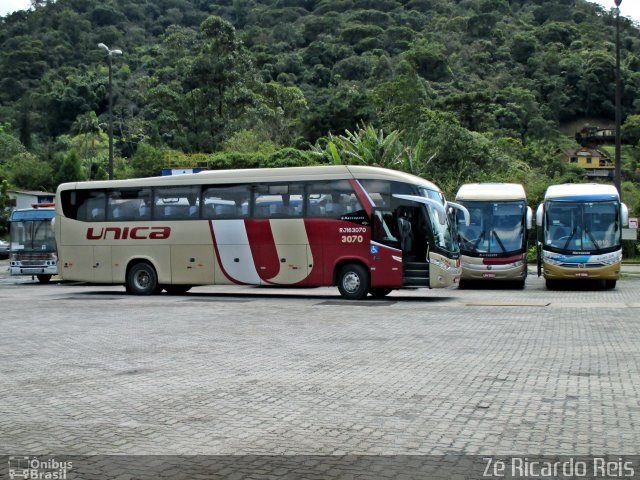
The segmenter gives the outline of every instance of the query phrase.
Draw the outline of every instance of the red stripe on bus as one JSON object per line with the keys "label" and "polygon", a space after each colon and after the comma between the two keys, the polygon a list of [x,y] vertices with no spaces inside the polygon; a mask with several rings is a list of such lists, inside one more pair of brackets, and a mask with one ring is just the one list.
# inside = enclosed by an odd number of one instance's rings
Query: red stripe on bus
{"label": "red stripe on bus", "polygon": [[508,257],[488,258],[483,258],[483,265],[501,265],[513,263],[524,260],[524,254],[519,254],[517,255]]}
{"label": "red stripe on bus", "polygon": [[370,199],[368,195],[361,186],[359,182],[355,179],[350,179],[349,181],[353,188],[360,203],[363,207],[368,215],[371,216],[373,206]]}
{"label": "red stripe on bus", "polygon": [[270,224],[269,219],[261,219],[259,220],[245,220],[245,226],[256,270],[260,278],[265,282],[279,274],[281,265]]}

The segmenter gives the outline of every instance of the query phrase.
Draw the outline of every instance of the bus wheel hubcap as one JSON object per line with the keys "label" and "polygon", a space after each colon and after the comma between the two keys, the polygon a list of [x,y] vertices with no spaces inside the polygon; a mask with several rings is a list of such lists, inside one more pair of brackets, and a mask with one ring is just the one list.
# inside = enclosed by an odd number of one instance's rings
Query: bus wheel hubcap
{"label": "bus wheel hubcap", "polygon": [[150,283],[150,279],[149,275],[145,272],[142,272],[137,275],[136,282],[138,285],[138,287],[143,288],[143,289],[148,287]]}
{"label": "bus wheel hubcap", "polygon": [[350,293],[357,291],[360,285],[360,279],[358,275],[352,272],[346,274],[343,280],[343,285],[346,291]]}

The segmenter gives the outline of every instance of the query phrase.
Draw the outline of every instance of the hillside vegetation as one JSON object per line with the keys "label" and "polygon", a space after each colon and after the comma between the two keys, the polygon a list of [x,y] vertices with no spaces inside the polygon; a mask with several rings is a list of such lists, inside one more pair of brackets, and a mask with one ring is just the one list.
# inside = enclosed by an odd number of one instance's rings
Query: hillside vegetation
{"label": "hillside vegetation", "polygon": [[[562,124],[588,118],[614,119],[615,65],[615,15],[585,0],[218,0],[37,0],[33,11],[15,13],[0,20],[0,179],[17,188],[53,190],[63,180],[105,178],[107,161],[108,79],[106,52],[96,47],[101,42],[124,51],[113,59],[116,178],[157,174],[163,165],[206,165],[212,168],[298,165],[338,161],[377,164],[410,171],[437,181],[449,194],[466,181],[506,180],[524,183],[534,203],[549,183],[583,180],[581,172],[561,161],[557,150],[576,143],[560,133]],[[640,154],[640,29],[623,17],[621,37],[625,147],[624,154],[625,201],[640,212],[637,165]]]}

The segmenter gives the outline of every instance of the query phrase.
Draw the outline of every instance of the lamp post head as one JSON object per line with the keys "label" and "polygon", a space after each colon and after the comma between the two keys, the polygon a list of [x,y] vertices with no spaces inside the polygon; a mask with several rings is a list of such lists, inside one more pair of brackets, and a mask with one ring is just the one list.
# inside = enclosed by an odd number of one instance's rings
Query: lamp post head
{"label": "lamp post head", "polygon": [[99,43],[97,46],[102,49],[104,49],[107,53],[109,57],[110,57],[115,54],[116,55],[121,55],[122,53],[123,52],[119,49],[114,49],[112,50],[107,46],[103,43]]}
{"label": "lamp post head", "polygon": [[614,4],[615,3],[617,7],[619,7],[622,1],[623,0],[614,0]]}

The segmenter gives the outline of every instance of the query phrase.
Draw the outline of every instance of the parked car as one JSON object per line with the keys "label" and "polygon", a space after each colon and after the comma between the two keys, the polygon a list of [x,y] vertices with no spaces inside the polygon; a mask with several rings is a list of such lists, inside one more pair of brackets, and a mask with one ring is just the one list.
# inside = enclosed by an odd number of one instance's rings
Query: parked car
{"label": "parked car", "polygon": [[9,250],[10,244],[6,241],[0,239],[0,258],[8,258],[9,254]]}

